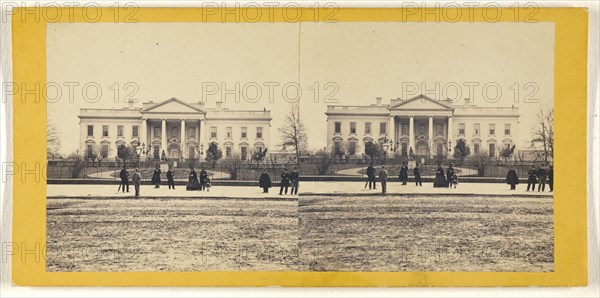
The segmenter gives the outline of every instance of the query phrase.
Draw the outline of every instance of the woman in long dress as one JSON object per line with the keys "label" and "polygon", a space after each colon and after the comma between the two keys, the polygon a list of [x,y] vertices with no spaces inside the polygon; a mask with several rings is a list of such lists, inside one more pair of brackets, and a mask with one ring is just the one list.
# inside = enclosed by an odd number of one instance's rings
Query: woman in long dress
{"label": "woman in long dress", "polygon": [[199,190],[200,188],[200,184],[199,184],[197,175],[194,169],[192,167],[191,170],[189,174],[188,182],[186,188],[186,190]]}
{"label": "woman in long dress", "polygon": [[160,166],[158,165],[156,165],[156,167],[154,170],[152,178],[152,183],[155,184],[155,188],[159,188],[161,184],[161,173]]}
{"label": "woman in long dress", "polygon": [[438,167],[436,171],[436,174],[433,186],[437,188],[438,187],[447,187],[448,184],[447,183],[446,176],[445,178],[443,167],[442,169],[441,165],[438,165]]}

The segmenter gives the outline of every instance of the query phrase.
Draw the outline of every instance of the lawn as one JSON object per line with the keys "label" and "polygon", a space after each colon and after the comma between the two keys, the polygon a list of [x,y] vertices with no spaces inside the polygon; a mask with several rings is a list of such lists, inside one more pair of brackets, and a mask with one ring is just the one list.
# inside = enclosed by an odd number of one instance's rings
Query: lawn
{"label": "lawn", "polygon": [[300,250],[311,271],[534,271],[553,271],[554,248],[553,227],[553,203],[551,198],[520,198],[440,196],[436,197],[408,196],[339,197],[335,196],[300,196],[299,201],[299,224]]}
{"label": "lawn", "polygon": [[552,198],[399,195],[381,196],[301,196],[297,200],[182,198],[144,199],[74,198],[48,198],[47,203],[47,270],[51,272],[70,271],[369,271],[512,271],[548,272],[554,270],[553,203]]}

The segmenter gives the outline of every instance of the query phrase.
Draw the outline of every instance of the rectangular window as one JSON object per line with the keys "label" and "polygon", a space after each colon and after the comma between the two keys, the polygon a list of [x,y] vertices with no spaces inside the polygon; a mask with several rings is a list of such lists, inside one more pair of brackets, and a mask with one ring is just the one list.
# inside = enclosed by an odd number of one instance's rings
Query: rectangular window
{"label": "rectangular window", "polygon": [[92,156],[93,152],[93,146],[92,144],[88,144],[87,147],[86,157],[87,155],[88,157]]}
{"label": "rectangular window", "polygon": [[334,146],[334,154],[336,155],[340,154],[341,150],[341,142],[339,141],[335,141]]}
{"label": "rectangular window", "polygon": [[93,127],[94,129],[93,125],[88,125],[87,128],[87,136],[89,137],[93,137],[94,135],[94,131]]}
{"label": "rectangular window", "polygon": [[103,144],[102,147],[100,154],[102,157],[103,158],[107,158],[108,156],[109,147],[108,144]]}
{"label": "rectangular window", "polygon": [[247,139],[247,127],[242,127],[241,130],[241,138],[243,139]]}
{"label": "rectangular window", "polygon": [[441,135],[440,136],[444,134],[443,125],[444,124],[437,124],[437,126],[435,127],[437,127],[436,131],[437,135]]}
{"label": "rectangular window", "polygon": [[122,125],[118,125],[117,130],[117,136],[119,137],[123,137],[123,127]]}
{"label": "rectangular window", "polygon": [[196,147],[192,145],[188,147],[188,156],[190,159],[194,159],[195,157],[195,155]]}
{"label": "rectangular window", "polygon": [[348,147],[348,151],[349,155],[355,155],[356,153],[356,141],[350,141]]}
{"label": "rectangular window", "polygon": [[256,130],[256,139],[262,139],[263,137],[263,128],[261,127],[257,127]]}
{"label": "rectangular window", "polygon": [[465,135],[465,124],[463,123],[459,123],[458,132],[459,135]]}
{"label": "rectangular window", "polygon": [[490,143],[489,146],[489,155],[490,157],[494,157],[495,155],[495,145],[494,143]]}
{"label": "rectangular window", "polygon": [[504,133],[504,134],[508,136],[509,135],[511,134],[511,124],[505,124]]}
{"label": "rectangular window", "polygon": [[179,132],[177,127],[173,127],[171,133],[171,138],[177,138],[179,136]]}
{"label": "rectangular window", "polygon": [[225,151],[225,155],[228,159],[229,158],[232,156],[232,147],[230,146],[226,146]]}
{"label": "rectangular window", "polygon": [[381,122],[380,125],[380,134],[386,134],[387,132],[387,122]]}
{"label": "rectangular window", "polygon": [[356,134],[356,122],[350,122],[350,133],[352,134]]}
{"label": "rectangular window", "polygon": [[139,126],[135,125],[133,126],[132,127],[132,137],[136,138],[139,137]]}
{"label": "rectangular window", "polygon": [[226,137],[227,139],[231,139],[232,137],[232,127],[226,127]]}
{"label": "rectangular window", "polygon": [[479,136],[480,134],[480,124],[476,123],[475,125],[474,123],[474,135]]}
{"label": "rectangular window", "polygon": [[478,143],[474,143],[473,148],[474,148],[474,152],[475,154],[479,154],[480,150],[480,144]]}
{"label": "rectangular window", "polygon": [[210,138],[217,138],[217,127],[214,127],[214,126],[210,128]]}
{"label": "rectangular window", "polygon": [[188,138],[195,138],[195,136],[196,128],[192,127],[193,128],[189,128],[188,131]]}
{"label": "rectangular window", "polygon": [[371,124],[370,122],[366,122],[365,125],[365,134],[371,134]]}
{"label": "rectangular window", "polygon": [[402,156],[407,156],[408,152],[408,143],[406,142],[402,142],[401,147],[401,152]]}
{"label": "rectangular window", "polygon": [[419,134],[423,135],[425,132],[425,126],[424,124],[420,124],[419,127]]}
{"label": "rectangular window", "polygon": [[161,128],[157,126],[158,127],[154,127],[154,138],[161,138]]}
{"label": "rectangular window", "polygon": [[402,135],[408,135],[409,133],[409,128],[407,124],[405,123],[400,123],[400,130]]}
{"label": "rectangular window", "polygon": [[336,134],[340,134],[341,132],[341,122],[335,122],[335,132]]}
{"label": "rectangular window", "polygon": [[495,124],[489,124],[489,135],[495,135]]}
{"label": "rectangular window", "polygon": [[241,147],[241,151],[240,155],[242,160],[246,160],[247,158],[247,147]]}
{"label": "rectangular window", "polygon": [[108,125],[104,125],[102,126],[103,132],[103,137],[108,137],[109,135],[109,130]]}

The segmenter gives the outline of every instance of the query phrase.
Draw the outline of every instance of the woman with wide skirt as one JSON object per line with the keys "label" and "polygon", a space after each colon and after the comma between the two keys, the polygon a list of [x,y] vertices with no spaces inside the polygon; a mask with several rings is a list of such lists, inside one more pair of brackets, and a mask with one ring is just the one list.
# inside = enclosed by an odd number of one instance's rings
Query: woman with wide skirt
{"label": "woman with wide skirt", "polygon": [[438,167],[436,171],[436,174],[433,186],[437,188],[438,187],[447,187],[448,184],[447,183],[446,176],[445,178],[443,167],[442,169],[441,165],[438,165]]}

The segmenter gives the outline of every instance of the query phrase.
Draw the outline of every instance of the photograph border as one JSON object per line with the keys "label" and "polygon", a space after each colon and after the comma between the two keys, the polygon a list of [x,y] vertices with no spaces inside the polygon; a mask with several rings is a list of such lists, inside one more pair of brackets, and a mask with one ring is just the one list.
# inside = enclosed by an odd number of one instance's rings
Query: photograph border
{"label": "photograph border", "polygon": [[[46,272],[45,250],[46,240],[46,181],[32,175],[21,174],[13,180],[13,243],[24,249],[12,255],[12,279],[15,284],[23,286],[336,286],[340,287],[455,286],[479,287],[484,286],[583,286],[587,285],[587,90],[587,64],[588,10],[584,8],[539,8],[535,16],[537,22],[555,22],[554,100],[556,132],[554,216],[555,260],[554,272],[278,272]],[[45,168],[46,153],[42,145],[46,137],[46,103],[44,99],[37,102],[30,96],[22,96],[20,87],[13,96],[13,160],[26,174],[38,167]],[[17,17],[25,14],[18,7],[13,13],[12,29],[13,45],[13,84],[21,86],[46,85],[46,21],[42,19]],[[403,8],[340,8],[335,15],[336,22],[441,22],[429,7],[425,13],[407,13]],[[209,15],[201,8],[139,8],[135,16],[138,22],[236,22],[233,18],[221,18],[219,13]],[[459,22],[486,22],[481,9],[465,8]],[[86,22],[79,8],[65,8],[59,22]],[[498,22],[522,22],[527,13],[515,14],[515,8],[501,8],[502,16]],[[264,14],[258,22],[289,22],[280,8],[265,8],[273,11],[269,14]],[[301,8],[302,21],[323,21],[331,15],[324,13],[314,14],[315,9]],[[115,22],[114,8],[102,8],[102,16],[97,22]],[[118,9],[124,11],[118,15],[120,21],[129,16],[123,7]]]}

